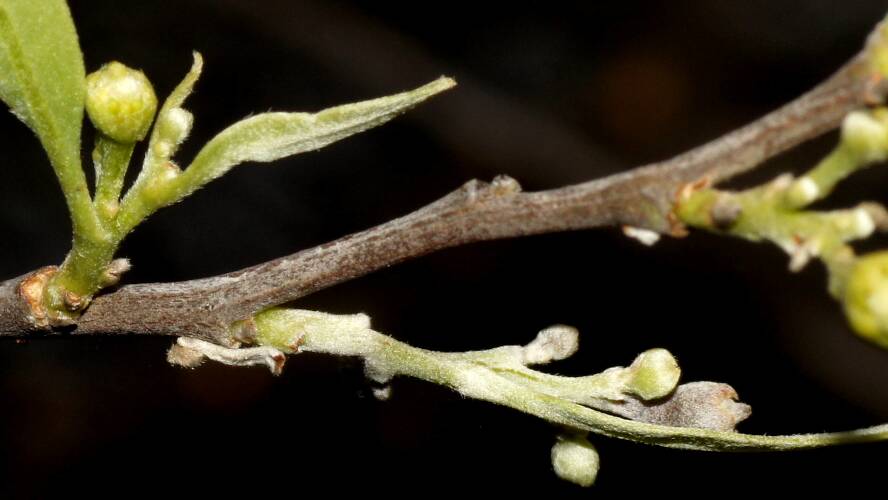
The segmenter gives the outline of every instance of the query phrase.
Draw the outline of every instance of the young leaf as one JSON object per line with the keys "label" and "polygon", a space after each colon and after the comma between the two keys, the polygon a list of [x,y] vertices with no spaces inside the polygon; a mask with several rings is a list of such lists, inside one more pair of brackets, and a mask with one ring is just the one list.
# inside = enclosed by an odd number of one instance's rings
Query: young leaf
{"label": "young leaf", "polygon": [[170,158],[189,134],[193,118],[190,113],[182,108],[183,104],[192,91],[201,74],[203,66],[203,58],[199,52],[194,51],[192,67],[184,78],[175,88],[163,104],[157,115],[157,119],[152,132],[142,174],[139,180],[153,176],[158,168]]}
{"label": "young leaf", "polygon": [[224,174],[238,164],[249,161],[268,162],[288,156],[318,149],[337,141],[382,124],[436,94],[453,87],[455,83],[452,79],[443,77],[414,90],[371,100],[329,108],[315,114],[303,113],[265,113],[245,119],[225,129],[206,144],[182,175],[173,202],[189,194],[208,182]]}
{"label": "young leaf", "polygon": [[330,108],[317,113],[265,113],[245,119],[225,129],[206,144],[186,170],[181,171],[176,164],[168,160],[178,144],[187,134],[191,124],[191,115],[180,107],[200,73],[202,58],[195,52],[195,63],[191,71],[167,100],[158,115],[142,171],[124,198],[115,220],[115,236],[121,239],[153,212],[162,207],[179,201],[212,180],[224,174],[238,164],[249,161],[268,162],[294,154],[315,150],[349,136],[382,124],[436,94],[453,87],[455,83],[452,79],[443,77],[414,90],[376,99]]}
{"label": "young leaf", "polygon": [[63,165],[79,165],[80,135],[83,113],[85,86],[85,72],[76,32],[68,7],[63,0],[1,0],[0,5],[0,98],[8,104],[13,112],[37,134],[57,170]]}

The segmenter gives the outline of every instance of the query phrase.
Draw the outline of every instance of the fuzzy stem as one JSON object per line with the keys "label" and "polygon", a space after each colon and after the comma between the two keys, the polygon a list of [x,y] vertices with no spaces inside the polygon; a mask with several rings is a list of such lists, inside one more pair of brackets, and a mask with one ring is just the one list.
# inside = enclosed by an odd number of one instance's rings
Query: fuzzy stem
{"label": "fuzzy stem", "polygon": [[258,343],[290,352],[297,348],[306,351],[364,358],[373,373],[389,376],[405,375],[452,388],[464,396],[500,404],[563,426],[653,445],[675,448],[715,451],[772,451],[811,448],[831,445],[884,440],[888,439],[888,424],[848,432],[782,436],[749,435],[736,432],[645,423],[614,416],[537,390],[509,377],[503,377],[488,367],[452,353],[440,353],[413,347],[372,330],[365,315],[342,317],[310,312],[275,308],[258,314],[252,319]]}
{"label": "fuzzy stem", "polygon": [[133,151],[135,143],[121,143],[101,134],[97,137],[93,157],[96,174],[96,188],[94,204],[100,216],[106,224],[114,219],[118,211],[118,205],[126,173]]}

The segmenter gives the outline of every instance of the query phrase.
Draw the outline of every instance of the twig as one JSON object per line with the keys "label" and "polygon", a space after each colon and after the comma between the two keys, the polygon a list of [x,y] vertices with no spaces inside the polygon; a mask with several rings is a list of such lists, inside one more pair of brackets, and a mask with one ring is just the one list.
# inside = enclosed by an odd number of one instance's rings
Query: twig
{"label": "twig", "polygon": [[[268,307],[296,300],[318,290],[430,252],[473,242],[542,233],[619,225],[627,225],[680,236],[684,228],[671,216],[676,194],[683,185],[700,181],[719,182],[757,167],[768,159],[800,143],[836,127],[848,112],[881,98],[887,85],[874,79],[868,49],[879,41],[875,34],[866,48],[829,79],[790,103],[744,127],[672,159],[594,181],[547,191],[523,193],[515,180],[501,176],[489,184],[473,180],[442,199],[401,218],[344,238],[246,269],[215,277],[178,283],[129,285],[97,298],[69,332],[73,334],[141,334],[191,336],[224,345],[236,345],[240,342],[230,325]],[[21,336],[36,330],[20,288],[22,277],[0,284],[0,336]]]}

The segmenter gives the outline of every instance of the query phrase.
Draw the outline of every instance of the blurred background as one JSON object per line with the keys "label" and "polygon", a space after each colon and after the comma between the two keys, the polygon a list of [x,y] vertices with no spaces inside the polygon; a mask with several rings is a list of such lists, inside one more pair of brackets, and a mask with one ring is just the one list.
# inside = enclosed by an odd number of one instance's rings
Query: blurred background
{"label": "blurred background", "polygon": [[[140,1],[72,0],[88,72],[113,59],[144,70],[162,99],[190,68],[192,48],[205,55],[205,73],[187,107],[197,116],[194,132],[177,157],[184,165],[213,134],[248,114],[272,110],[308,111],[410,89],[446,73],[461,82],[458,88],[375,130],[312,153],[266,165],[244,165],[178,205],[157,213],[126,241],[120,253],[135,263],[128,282],[187,280],[227,272],[316,245],[410,212],[473,179],[508,173],[532,191],[593,179],[676,154],[738,127],[800,94],[830,74],[860,48],[867,33],[888,9],[887,1],[654,1],[517,3],[239,0]],[[557,430],[545,422],[416,381],[397,379],[389,402],[376,402],[358,361],[307,355],[292,358],[277,379],[259,368],[230,368],[211,363],[192,371],[169,367],[164,358],[172,339],[123,337],[0,340],[0,497],[48,497],[79,490],[108,495],[279,491],[300,495],[320,486],[328,494],[356,491],[396,494],[449,491],[552,492],[564,497],[616,492],[672,491],[709,496],[717,488],[758,491],[766,484],[870,486],[883,484],[886,443],[786,454],[713,454],[660,449],[594,437],[603,461],[596,491],[590,493],[560,481],[552,474],[548,455]],[[628,363],[645,348],[666,347],[680,359],[685,379],[730,382],[754,411],[741,431],[774,434],[840,430],[888,421],[888,354],[852,337],[839,307],[825,291],[825,273],[817,263],[790,275],[786,256],[774,247],[698,234],[644,248],[612,228],[485,243],[437,252],[299,300],[298,307],[370,315],[377,329],[426,349],[465,350],[528,342],[540,328],[556,323],[575,325],[582,332],[580,354],[552,369],[577,376]],[[36,140],[12,115],[1,119],[3,180],[0,184],[0,276],[10,277],[63,260],[70,232],[61,194]],[[738,187],[809,167],[835,143],[834,133],[805,145],[734,183]],[[873,167],[843,184],[827,206],[845,206],[865,199],[888,202],[886,169]],[[888,247],[885,237],[867,242],[861,249]]]}

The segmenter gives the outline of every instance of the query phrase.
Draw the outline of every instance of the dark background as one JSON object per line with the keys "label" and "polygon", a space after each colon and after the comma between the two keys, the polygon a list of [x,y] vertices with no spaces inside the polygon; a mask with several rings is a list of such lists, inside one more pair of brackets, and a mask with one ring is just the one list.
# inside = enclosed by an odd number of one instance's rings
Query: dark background
{"label": "dark background", "polygon": [[[196,0],[126,2],[73,0],[72,5],[89,71],[112,58],[146,71],[162,99],[188,70],[193,48],[205,55],[206,71],[187,107],[197,116],[194,134],[178,156],[184,164],[211,135],[248,114],[269,110],[311,110],[409,89],[446,73],[461,82],[459,87],[383,127],[315,152],[267,165],[244,165],[184,202],[155,215],[127,240],[120,252],[135,263],[128,282],[185,280],[227,272],[322,243],[409,212],[472,179],[510,173],[529,191],[575,183],[671,156],[752,120],[816,84],[852,55],[888,8],[888,1],[546,2],[531,7],[491,2],[266,1]],[[375,401],[356,361],[307,355],[291,358],[281,378],[261,370],[208,365],[192,371],[169,367],[164,359],[170,338],[42,338],[0,344],[0,497],[46,497],[77,491],[104,494],[279,492],[290,495],[336,494],[351,491],[392,494],[462,491],[553,492],[560,496],[671,490],[690,496],[812,485],[883,486],[887,445],[879,444],[783,454],[715,454],[661,449],[594,437],[603,460],[596,492],[586,492],[554,478],[548,456],[556,431],[545,422],[416,381],[398,379],[389,402]],[[421,347],[462,351],[529,341],[540,328],[559,322],[577,326],[582,333],[580,354],[555,369],[581,375],[629,362],[645,348],[665,346],[681,360],[685,380],[728,381],[755,410],[741,431],[774,434],[846,429],[888,421],[888,355],[852,337],[816,263],[795,276],[786,270],[787,258],[773,247],[697,234],[645,248],[609,229],[485,243],[440,252],[306,297],[297,306],[344,313],[366,312],[379,330]],[[0,184],[0,276],[11,277],[64,258],[70,233],[61,195],[35,138],[10,115],[0,121],[2,180]],[[744,185],[812,165],[836,140],[832,134],[774,160],[766,170],[738,181]],[[841,187],[834,197],[836,207],[865,199],[888,201],[885,168],[869,169]],[[888,240],[876,237],[866,248],[885,247]]]}

